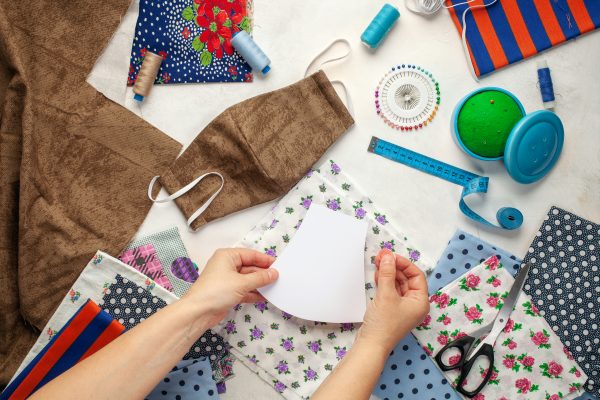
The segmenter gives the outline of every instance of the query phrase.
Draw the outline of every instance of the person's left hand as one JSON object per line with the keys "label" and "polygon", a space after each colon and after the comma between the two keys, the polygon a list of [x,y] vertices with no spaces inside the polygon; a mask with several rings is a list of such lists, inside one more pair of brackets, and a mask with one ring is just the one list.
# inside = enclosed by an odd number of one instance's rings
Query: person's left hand
{"label": "person's left hand", "polygon": [[231,308],[240,303],[252,303],[264,300],[263,296],[258,293],[256,289],[274,282],[278,277],[278,270],[269,267],[274,262],[274,258],[254,250],[240,248],[218,249],[209,260],[206,266],[190,289],[182,299],[190,304],[197,306],[208,319],[207,323],[210,328],[223,319]]}

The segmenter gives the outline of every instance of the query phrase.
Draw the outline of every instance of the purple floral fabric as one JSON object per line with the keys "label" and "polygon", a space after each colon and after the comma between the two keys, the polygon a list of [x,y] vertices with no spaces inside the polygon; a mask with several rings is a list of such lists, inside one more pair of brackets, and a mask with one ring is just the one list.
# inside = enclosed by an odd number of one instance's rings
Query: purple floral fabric
{"label": "purple floral fabric", "polygon": [[[324,380],[351,347],[360,324],[353,323],[333,324],[299,319],[278,309],[267,301],[254,304],[236,306],[223,322],[217,331],[233,346],[232,353],[270,384],[276,392],[289,399],[308,398]],[[384,211],[380,209],[356,187],[338,164],[330,160],[319,168],[310,171],[303,180],[275,206],[263,220],[236,245],[253,248],[275,257],[283,252],[295,233],[301,226],[304,215],[313,202],[323,205],[334,211],[348,214],[369,222],[365,251],[365,295],[371,299],[374,294],[374,257],[381,248],[387,248],[412,259],[422,270],[428,270],[430,265],[417,248],[410,244],[406,236],[398,231]]]}

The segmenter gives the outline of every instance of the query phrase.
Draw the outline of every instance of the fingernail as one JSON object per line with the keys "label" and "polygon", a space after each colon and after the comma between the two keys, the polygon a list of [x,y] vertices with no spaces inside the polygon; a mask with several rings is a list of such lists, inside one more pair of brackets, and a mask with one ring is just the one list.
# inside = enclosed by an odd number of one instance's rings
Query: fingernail
{"label": "fingernail", "polygon": [[384,253],[381,260],[385,263],[394,263],[395,259],[394,255],[390,252],[388,251]]}
{"label": "fingernail", "polygon": [[268,275],[270,280],[272,280],[274,279],[276,275],[276,271],[274,269],[270,268],[268,268],[267,271]]}

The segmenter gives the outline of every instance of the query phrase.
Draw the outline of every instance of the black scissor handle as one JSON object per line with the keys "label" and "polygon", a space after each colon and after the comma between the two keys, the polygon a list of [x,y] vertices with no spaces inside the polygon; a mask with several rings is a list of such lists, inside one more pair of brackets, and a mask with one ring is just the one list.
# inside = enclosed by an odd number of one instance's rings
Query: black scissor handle
{"label": "black scissor handle", "polygon": [[[460,368],[465,364],[464,359],[476,339],[473,337],[467,335],[452,341],[448,343],[436,354],[435,359],[436,362],[442,371],[447,371],[456,369]],[[455,364],[451,365],[445,364],[442,357],[445,352],[454,348],[459,349],[461,358],[459,362]]]}
{"label": "black scissor handle", "polygon": [[[485,343],[475,354],[471,355],[468,361],[462,365],[460,371],[461,373],[456,386],[456,390],[467,397],[472,398],[480,392],[490,379],[493,372],[494,356],[493,347],[489,344]],[[462,384],[469,374],[470,371],[478,358],[483,356],[489,359],[489,364],[487,373],[481,384],[473,391],[468,391],[463,388]]]}

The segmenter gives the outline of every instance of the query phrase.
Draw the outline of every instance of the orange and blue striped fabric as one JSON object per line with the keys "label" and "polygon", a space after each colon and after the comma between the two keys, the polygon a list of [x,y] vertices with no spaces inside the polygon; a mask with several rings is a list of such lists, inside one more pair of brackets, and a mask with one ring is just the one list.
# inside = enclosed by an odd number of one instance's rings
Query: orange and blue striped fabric
{"label": "orange and blue striped fabric", "polygon": [[[482,76],[505,66],[536,54],[547,49],[600,27],[600,0],[500,0],[487,7],[474,9],[467,13],[466,18],[467,29],[466,34],[467,44],[473,67],[477,76]],[[467,7],[491,2],[491,0],[475,0],[467,4],[458,5],[448,10],[458,30],[462,34],[462,16]],[[446,0],[446,6],[462,3],[465,0]]]}
{"label": "orange and blue striped fabric", "polygon": [[16,377],[0,395],[0,400],[16,400],[25,399],[51,380],[63,373],[77,363],[96,352],[116,338],[125,330],[124,326],[115,320],[92,301],[88,300],[69,321],[52,339],[25,369]]}

